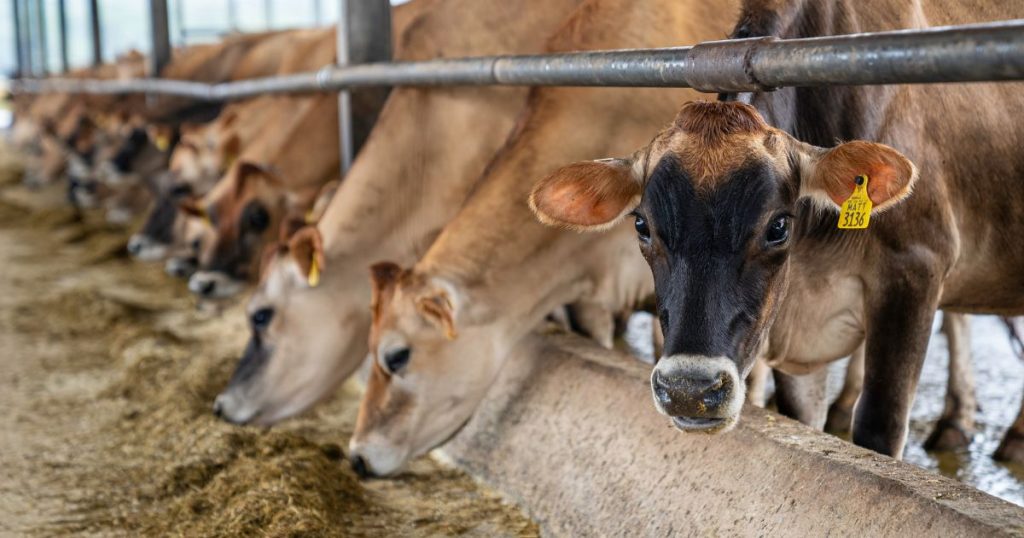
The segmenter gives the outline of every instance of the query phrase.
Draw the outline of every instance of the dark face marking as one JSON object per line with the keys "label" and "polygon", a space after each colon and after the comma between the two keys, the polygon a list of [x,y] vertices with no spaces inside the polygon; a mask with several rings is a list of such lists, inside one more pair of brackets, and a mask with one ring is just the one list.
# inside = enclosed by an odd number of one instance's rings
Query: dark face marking
{"label": "dark face marking", "polygon": [[[240,212],[233,230],[222,231],[215,246],[215,250],[209,262],[204,269],[222,272],[238,280],[247,280],[252,269],[252,263],[263,244],[264,234],[271,227],[272,217],[266,207],[258,200],[251,200]],[[208,211],[209,217],[216,224],[213,211]]]}
{"label": "dark face marking", "polygon": [[642,202],[635,212],[646,222],[649,239],[640,238],[641,249],[654,275],[665,340],[665,355],[725,356],[735,361],[740,372],[752,363],[765,326],[764,311],[768,297],[784,274],[790,233],[781,241],[780,227],[789,229],[796,191],[767,163],[751,162],[731,172],[721,181],[698,189],[676,158],[667,155],[657,166],[646,187]]}
{"label": "dark face marking", "polygon": [[264,343],[260,331],[254,331],[246,346],[242,356],[230,380],[227,388],[225,392],[230,391],[236,387],[246,385],[260,374],[264,370],[269,359],[272,355],[272,351]]}

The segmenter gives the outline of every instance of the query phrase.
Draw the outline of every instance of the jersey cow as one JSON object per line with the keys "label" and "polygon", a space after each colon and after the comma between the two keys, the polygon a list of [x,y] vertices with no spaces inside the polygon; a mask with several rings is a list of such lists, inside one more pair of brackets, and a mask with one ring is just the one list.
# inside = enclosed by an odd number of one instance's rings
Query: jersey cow
{"label": "jersey cow", "polygon": [[[655,275],[666,349],[651,378],[656,407],[684,431],[725,431],[738,421],[743,379],[759,352],[775,367],[794,374],[807,374],[865,344],[865,380],[854,418],[854,442],[901,458],[909,413],[936,309],[1014,315],[1024,311],[1024,291],[1017,273],[1024,262],[1024,247],[1015,239],[1024,229],[1018,216],[1024,197],[1017,186],[1024,171],[1024,159],[1018,150],[1024,132],[1014,121],[1024,110],[1020,84],[978,84],[783,90],[778,93],[723,97],[751,102],[696,103],[685,106],[670,127],[632,157],[571,165],[540,181],[533,194],[534,207],[543,221],[583,229],[602,228],[633,214],[641,248]],[[1024,13],[1024,3],[970,9],[953,2],[795,2],[747,1],[735,37],[770,35],[789,38],[989,20]],[[839,229],[838,209],[856,192],[863,192],[873,205],[859,230]],[[802,376],[818,384],[824,376]],[[830,147],[837,140],[854,140]]]}
{"label": "jersey cow", "polygon": [[[372,296],[366,268],[384,258],[411,264],[452,217],[512,129],[526,98],[525,88],[465,87],[461,88],[394,89],[371,136],[318,224],[298,232],[291,241],[271,252],[248,307],[252,336],[229,384],[213,405],[217,415],[236,423],[270,424],[301,412],[328,396],[365,361],[371,316],[367,306]],[[544,39],[579,0],[560,0],[544,3],[544,9],[528,9],[533,0],[441,0],[407,4],[396,10],[396,27],[400,17],[413,19],[397,36],[396,57],[409,61],[470,54],[539,53]]]}
{"label": "jersey cow", "polygon": [[[610,347],[616,313],[632,310],[653,291],[653,283],[641,257],[635,253],[631,228],[619,225],[602,236],[588,236],[547,228],[536,222],[527,204],[531,177],[548,172],[566,159],[599,157],[643,142],[681,102],[698,96],[691,90],[539,88],[533,89],[518,126],[464,206],[421,259],[409,268],[386,262],[374,266],[373,324],[370,341],[374,361],[350,446],[353,464],[359,473],[385,475],[398,471],[408,459],[422,454],[448,439],[470,418],[502,368],[512,349],[552,311],[570,303],[580,329]],[[590,0],[583,2],[547,42],[550,51],[666,46],[715,38],[732,23],[726,9],[699,1]],[[614,129],[615,139],[602,135]]]}

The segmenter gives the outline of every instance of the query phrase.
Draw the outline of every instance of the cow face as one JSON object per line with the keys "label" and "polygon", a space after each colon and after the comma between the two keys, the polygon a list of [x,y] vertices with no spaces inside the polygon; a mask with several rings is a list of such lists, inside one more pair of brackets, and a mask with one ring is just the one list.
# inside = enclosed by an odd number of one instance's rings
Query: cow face
{"label": "cow face", "polygon": [[664,351],[651,376],[655,406],[681,429],[714,432],[728,430],[736,423],[744,397],[744,377],[750,371],[787,290],[789,259],[801,231],[794,221],[805,199],[820,210],[833,211],[853,193],[859,175],[869,176],[868,191],[876,213],[892,206],[909,194],[917,173],[912,163],[890,147],[864,142],[851,142],[827,149],[802,144],[783,132],[768,126],[754,108],[740,103],[699,103],[686,104],[671,126],[630,159],[571,164],[536,185],[530,203],[542,221],[582,229],[604,228],[627,214],[635,218],[640,248],[654,273],[661,325],[665,334]]}
{"label": "cow face", "polygon": [[157,190],[155,199],[141,230],[130,238],[127,249],[132,256],[141,261],[158,261],[166,259],[173,252],[185,246],[185,234],[187,215],[179,210],[179,206],[193,193],[190,184],[177,182],[174,172],[166,171],[158,177],[156,182]]}
{"label": "cow face", "polygon": [[[365,358],[365,335],[369,327],[364,302],[347,297],[358,292],[329,277],[331,268],[325,265],[319,234],[315,227],[306,227],[295,234],[285,246],[272,246],[266,256],[259,283],[248,304],[251,337],[228,385],[214,403],[215,414],[230,422],[269,425],[304,411],[334,393],[335,389],[358,368]],[[355,303],[362,303],[360,308],[351,308]],[[341,294],[346,295],[346,300],[338,300]]]}
{"label": "cow face", "polygon": [[388,475],[397,471],[411,458],[426,452],[447,440],[467,422],[500,370],[497,348],[502,343],[489,329],[493,324],[470,323],[461,299],[464,295],[459,286],[447,280],[427,277],[411,270],[404,270],[392,263],[380,263],[372,268],[373,289],[370,355],[374,359],[350,448],[354,469],[362,475]]}
{"label": "cow face", "polygon": [[201,268],[190,278],[189,287],[192,292],[204,298],[216,299],[230,297],[240,292],[248,281],[256,272],[261,248],[273,240],[288,206],[287,195],[277,177],[269,170],[259,165],[244,162],[232,168],[233,188],[219,194],[215,199],[204,202],[190,210],[194,215],[207,222],[211,228],[210,240],[204,244],[199,259]]}

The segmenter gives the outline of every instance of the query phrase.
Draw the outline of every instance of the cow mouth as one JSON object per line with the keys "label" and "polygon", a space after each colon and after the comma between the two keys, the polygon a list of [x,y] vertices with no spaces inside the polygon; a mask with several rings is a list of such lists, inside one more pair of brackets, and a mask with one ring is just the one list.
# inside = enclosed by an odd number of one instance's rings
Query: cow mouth
{"label": "cow mouth", "polygon": [[727,422],[726,418],[687,417],[671,417],[673,425],[680,430],[688,432],[707,432],[709,433],[720,430]]}

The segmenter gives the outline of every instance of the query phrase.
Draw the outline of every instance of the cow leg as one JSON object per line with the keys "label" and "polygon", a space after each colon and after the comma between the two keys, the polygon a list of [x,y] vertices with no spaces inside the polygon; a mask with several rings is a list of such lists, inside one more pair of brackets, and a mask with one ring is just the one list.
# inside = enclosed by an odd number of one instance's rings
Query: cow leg
{"label": "cow leg", "polygon": [[1022,399],[1021,408],[1014,422],[1007,431],[993,456],[998,461],[1019,463],[1024,465],[1024,399]]}
{"label": "cow leg", "polygon": [[591,338],[604,348],[610,349],[614,346],[615,321],[613,313],[602,304],[591,302],[578,302],[568,305],[569,319],[573,329]]}
{"label": "cow leg", "polygon": [[747,387],[746,398],[747,402],[758,407],[764,408],[767,402],[766,393],[767,378],[772,369],[760,358],[756,360],[754,365],[747,377],[746,383]]}
{"label": "cow leg", "polygon": [[926,266],[905,267],[897,274],[880,274],[878,282],[889,284],[886,288],[876,290],[868,300],[865,319],[868,320],[865,359],[864,387],[855,409],[852,440],[855,444],[901,460],[908,429],[909,414],[925,356],[938,301],[938,287],[931,282],[921,282],[921,275],[942,274],[936,267]]}
{"label": "cow leg", "polygon": [[860,396],[863,385],[864,371],[864,346],[863,343],[849,359],[842,389],[839,395],[829,408],[825,429],[830,433],[839,435],[849,433],[851,429],[853,416],[853,410],[857,400]]}
{"label": "cow leg", "polygon": [[934,429],[925,442],[925,448],[929,450],[952,450],[968,446],[975,428],[975,414],[977,407],[974,391],[974,380],[971,359],[969,324],[967,315],[944,313],[942,327],[948,341],[949,355],[949,373],[943,413]]}
{"label": "cow leg", "polygon": [[775,397],[777,408],[780,413],[818,430],[822,430],[824,426],[828,409],[826,390],[828,369],[823,367],[809,374],[798,376],[793,376],[777,370],[773,371],[776,386]]}

